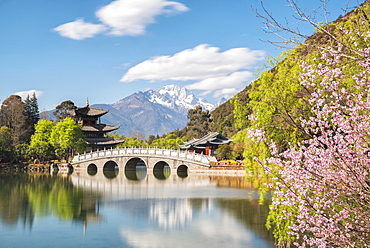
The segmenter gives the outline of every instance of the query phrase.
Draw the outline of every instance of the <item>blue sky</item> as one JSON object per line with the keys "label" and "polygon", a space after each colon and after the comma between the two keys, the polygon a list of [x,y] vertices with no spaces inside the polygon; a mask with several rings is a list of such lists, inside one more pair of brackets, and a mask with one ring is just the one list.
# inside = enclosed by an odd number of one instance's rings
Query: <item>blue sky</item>
{"label": "blue sky", "polygon": [[[113,103],[135,92],[158,88],[168,84],[175,84],[189,89],[213,103],[223,96],[228,98],[244,88],[254,79],[254,73],[268,55],[277,56],[281,51],[274,46],[261,40],[278,40],[273,35],[264,33],[262,20],[255,15],[251,8],[260,9],[260,0],[114,0],[0,0],[0,22],[2,26],[0,44],[0,101],[15,93],[24,96],[31,91],[37,93],[40,110],[49,110],[65,100],[72,100],[78,106],[84,106],[87,96],[91,104],[100,103]],[[292,20],[292,10],[287,6],[287,0],[265,0],[263,5],[279,20]],[[327,4],[331,22],[341,14],[347,0],[333,0]],[[297,1],[303,9],[313,10],[322,4],[320,0],[302,1]],[[349,0],[349,8],[358,5],[359,0]],[[305,32],[313,32],[313,27],[301,26]],[[317,15],[318,20],[324,20],[320,11]]]}

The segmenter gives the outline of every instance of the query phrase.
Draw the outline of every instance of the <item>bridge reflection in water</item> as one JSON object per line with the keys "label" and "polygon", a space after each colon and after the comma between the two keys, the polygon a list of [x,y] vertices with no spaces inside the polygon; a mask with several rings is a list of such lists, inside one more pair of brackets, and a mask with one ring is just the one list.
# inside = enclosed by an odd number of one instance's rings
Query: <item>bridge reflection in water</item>
{"label": "bridge reflection in water", "polygon": [[117,168],[108,170],[99,171],[90,168],[87,173],[83,171],[75,171],[70,176],[75,186],[79,186],[107,194],[132,198],[143,197],[172,197],[185,196],[189,192],[193,192],[195,187],[200,194],[204,190],[208,192],[203,195],[209,197],[209,188],[217,188],[217,196],[227,188],[235,188],[242,189],[242,191],[234,190],[228,193],[227,197],[240,197],[241,193],[243,197],[252,195],[258,198],[257,194],[250,184],[243,177],[237,176],[226,176],[224,175],[216,176],[200,173],[192,173],[188,174],[187,171],[173,173],[169,166],[164,165],[155,169],[149,169],[145,166],[140,164],[134,167],[127,166],[123,172]]}
{"label": "bridge reflection in water", "polygon": [[70,174],[59,173],[55,175],[34,173],[0,173],[0,185],[2,185],[0,197],[0,233],[1,247],[130,247],[134,248],[149,247],[203,247],[222,248],[226,247],[241,248],[248,247],[271,248],[274,242],[271,234],[264,226],[269,209],[267,200],[266,205],[259,205],[257,194],[248,184],[243,177],[233,176],[216,176],[194,173],[182,178],[175,173],[167,174],[165,165],[159,176],[150,169],[138,165],[135,170],[106,170],[98,170],[90,174],[86,171],[74,172]]}
{"label": "bridge reflection in water", "polygon": [[[144,166],[137,166],[135,170],[127,170],[123,173],[117,170],[111,175],[99,171],[93,175],[83,172],[74,172],[70,175],[73,185],[89,192],[96,192],[100,195],[104,196],[105,208],[111,205],[118,210],[110,215],[112,219],[117,215],[130,215],[135,221],[147,219],[150,225],[146,227],[145,232],[123,225],[120,234],[122,238],[132,243],[133,247],[150,247],[154,243],[164,245],[161,247],[170,247],[170,243],[189,244],[189,236],[205,245],[205,239],[213,247],[244,247],[273,247],[273,238],[271,232],[267,231],[264,225],[269,210],[268,205],[270,201],[268,199],[265,205],[259,205],[258,194],[244,178],[239,176],[214,176],[203,174],[191,173],[186,177],[180,177],[176,174],[166,173],[166,169],[159,176],[155,173],[148,173],[148,169]],[[243,229],[240,225],[245,225],[248,229]],[[253,235],[253,243],[248,243]],[[248,230],[254,230],[250,234]],[[180,233],[186,233],[185,237]],[[229,243],[223,243],[226,239]]]}

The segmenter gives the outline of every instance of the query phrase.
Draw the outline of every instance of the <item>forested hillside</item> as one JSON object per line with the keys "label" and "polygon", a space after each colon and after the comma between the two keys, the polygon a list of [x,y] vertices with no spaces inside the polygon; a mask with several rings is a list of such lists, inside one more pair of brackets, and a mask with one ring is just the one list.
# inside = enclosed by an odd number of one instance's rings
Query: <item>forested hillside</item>
{"label": "forested hillside", "polygon": [[250,164],[252,171],[257,166],[253,158],[257,156],[263,159],[269,156],[268,147],[261,144],[257,145],[249,136],[248,130],[258,128],[265,132],[268,140],[275,140],[279,151],[285,150],[290,145],[309,138],[302,128],[300,119],[309,117],[311,113],[311,105],[307,102],[316,86],[309,88],[301,86],[302,63],[318,64],[323,63],[322,54],[331,49],[339,49],[346,55],[341,58],[340,65],[345,67],[344,74],[346,87],[351,87],[354,82],[353,76],[361,70],[356,60],[360,57],[357,50],[368,45],[367,37],[361,35],[370,28],[369,17],[369,3],[365,2],[362,6],[350,12],[327,25],[320,24],[316,27],[318,31],[312,35],[303,43],[293,49],[284,51],[278,58],[269,59],[265,63],[270,69],[261,73],[255,81],[228,101],[218,107],[210,113],[205,110],[199,109],[190,111],[188,117],[189,121],[184,129],[168,133],[173,137],[180,138],[184,141],[194,138],[199,138],[208,132],[218,132],[235,140],[231,146],[232,153],[224,154],[230,159],[244,159],[245,163]]}
{"label": "forested hillside", "polygon": [[[286,149],[287,145],[308,138],[301,128],[300,120],[301,116],[311,116],[311,107],[306,100],[311,96],[312,89],[303,87],[300,83],[302,71],[302,62],[317,64],[322,63],[322,53],[330,48],[336,48],[340,45],[342,50],[346,55],[341,60],[341,65],[345,66],[345,84],[349,87],[355,82],[352,78],[360,69],[356,60],[359,56],[356,52],[359,48],[364,48],[368,43],[367,38],[360,35],[369,29],[369,3],[364,3],[361,7],[352,11],[330,24],[321,26],[322,30],[318,31],[307,39],[303,44],[289,51],[285,51],[279,58],[266,62],[276,66],[261,74],[259,78],[234,97],[210,113],[212,122],[209,126],[210,131],[216,131],[233,138],[238,142],[246,143],[250,142],[245,139],[246,134],[243,130],[253,127],[263,128],[269,138],[276,141],[280,150]],[[248,152],[243,155],[250,158],[254,156]],[[254,122],[248,120],[253,116]]]}
{"label": "forested hillside", "polygon": [[261,74],[259,78],[232,99],[211,113],[213,131],[220,131],[234,139],[233,149],[235,154],[243,146],[242,156],[250,177],[261,191],[272,190],[274,205],[271,209],[268,225],[275,227],[274,232],[280,246],[288,247],[293,243],[300,247],[368,247],[370,243],[369,235],[363,233],[369,230],[369,226],[364,224],[365,213],[369,214],[368,201],[368,163],[369,101],[370,3],[367,1],[358,8],[329,24],[316,24],[317,32],[291,50],[282,54],[273,68]]}

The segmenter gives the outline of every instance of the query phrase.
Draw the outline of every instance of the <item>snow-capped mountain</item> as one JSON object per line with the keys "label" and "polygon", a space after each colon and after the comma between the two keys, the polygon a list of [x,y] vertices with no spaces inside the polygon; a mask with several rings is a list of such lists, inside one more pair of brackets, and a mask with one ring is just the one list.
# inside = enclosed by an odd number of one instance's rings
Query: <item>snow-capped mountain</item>
{"label": "snow-capped mountain", "polygon": [[208,110],[210,111],[214,109],[214,105],[210,103],[209,104],[205,98],[198,98],[190,91],[185,88],[182,88],[176,85],[166,85],[166,86],[159,88],[155,91],[151,90],[145,92],[149,100],[150,101],[165,106],[174,110],[177,112],[187,114],[188,110],[194,108],[199,105],[202,106],[203,110]]}
{"label": "snow-capped mountain", "polygon": [[131,132],[138,131],[142,132],[146,137],[151,134],[155,135],[157,134],[161,135],[174,130],[184,128],[188,121],[187,116],[188,110],[200,105],[205,110],[211,111],[220,104],[215,105],[208,103],[206,99],[202,98],[198,98],[190,91],[175,85],[168,85],[154,90],[149,90],[145,92],[139,91],[112,104],[106,104],[94,105],[97,107],[109,110],[107,114],[102,117],[102,122],[119,126],[118,133],[129,136]]}

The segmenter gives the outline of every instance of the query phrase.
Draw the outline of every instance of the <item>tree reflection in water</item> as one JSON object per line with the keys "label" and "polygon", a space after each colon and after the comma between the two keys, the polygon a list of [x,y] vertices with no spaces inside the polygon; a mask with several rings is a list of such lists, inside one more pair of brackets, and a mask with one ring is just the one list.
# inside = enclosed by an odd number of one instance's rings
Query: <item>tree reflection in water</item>
{"label": "tree reflection in water", "polygon": [[[104,242],[108,240],[121,247],[139,247],[157,242],[162,247],[171,247],[177,238],[184,245],[193,242],[206,243],[213,247],[223,247],[225,242],[238,247],[263,241],[265,245],[260,247],[272,247],[273,241],[272,235],[264,226],[268,211],[268,199],[264,205],[258,205],[258,198],[248,199],[248,192],[254,192],[242,177],[211,176],[194,174],[190,173],[187,177],[181,178],[175,173],[166,175],[162,167],[163,177],[159,178],[152,173],[148,173],[145,166],[138,165],[129,170],[117,174],[115,169],[95,172],[75,172],[71,175],[63,175],[53,176],[49,174],[0,173],[0,222],[4,226],[16,229],[17,223],[23,223],[23,228],[33,228],[33,236],[43,237],[44,233],[37,234],[39,219],[49,217],[49,222],[45,221],[53,231],[47,234],[53,237],[55,230],[66,230],[61,236],[82,230],[77,228],[68,230],[68,221],[80,223],[86,227],[87,223],[96,223],[87,229],[92,238],[84,240],[75,239],[79,244],[87,247],[86,242],[90,242],[96,246],[106,246]],[[60,221],[55,222],[50,216],[56,216]],[[14,234],[10,231],[0,238]],[[12,244],[14,240],[8,239],[8,244]],[[48,242],[45,247],[56,244]],[[165,238],[167,246],[161,243]],[[110,171],[114,174],[107,176]],[[23,239],[30,239],[29,235]],[[94,242],[103,242],[98,244]]]}
{"label": "tree reflection in water", "polygon": [[2,222],[9,227],[14,226],[20,221],[26,227],[32,228],[33,220],[37,217],[47,216],[52,214],[63,220],[71,220],[85,223],[89,221],[95,221],[100,220],[97,211],[97,203],[99,198],[96,194],[90,193],[74,187],[69,177],[58,177],[47,174],[8,173],[0,173],[0,217]]}

